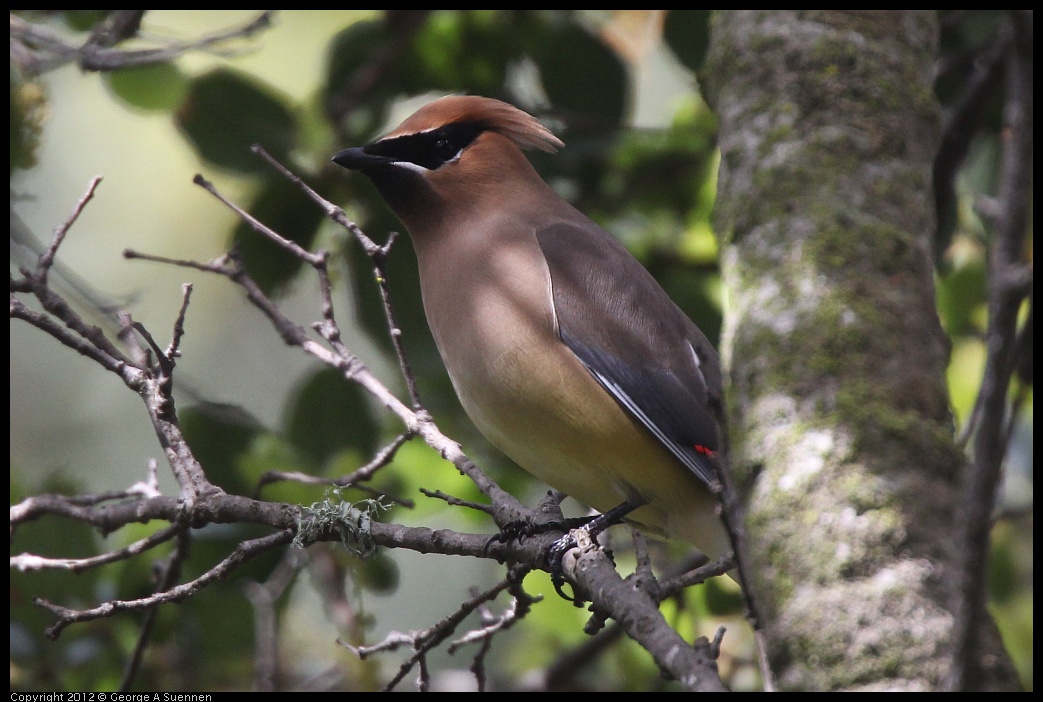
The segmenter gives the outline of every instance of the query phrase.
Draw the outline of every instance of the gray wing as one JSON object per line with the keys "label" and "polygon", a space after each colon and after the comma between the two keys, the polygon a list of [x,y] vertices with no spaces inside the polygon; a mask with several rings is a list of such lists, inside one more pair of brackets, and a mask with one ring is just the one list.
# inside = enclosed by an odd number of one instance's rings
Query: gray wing
{"label": "gray wing", "polygon": [[549,267],[560,337],[601,385],[707,486],[716,480],[713,456],[720,444],[717,414],[720,410],[721,382],[719,361],[715,350],[695,324],[678,308],[649,273],[615,238],[594,224],[559,222],[537,231],[537,239]]}

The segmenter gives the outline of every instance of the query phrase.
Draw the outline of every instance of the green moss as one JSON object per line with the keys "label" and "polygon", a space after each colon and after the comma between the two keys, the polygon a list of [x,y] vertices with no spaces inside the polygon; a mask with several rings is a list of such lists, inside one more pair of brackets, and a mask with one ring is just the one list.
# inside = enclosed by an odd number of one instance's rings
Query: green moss
{"label": "green moss", "polygon": [[[780,119],[764,134],[762,139],[758,148],[758,157],[760,161],[764,160],[780,142],[785,142],[793,139],[796,135],[796,131],[790,121]],[[780,110],[785,111],[787,105],[794,109],[791,102],[776,108]]]}
{"label": "green moss", "polygon": [[[755,32],[749,39],[749,50],[747,54],[757,56],[768,56],[780,53],[787,48],[787,42],[785,38],[777,35]],[[725,43],[722,39],[721,44]]]}
{"label": "green moss", "polygon": [[848,73],[858,66],[862,49],[846,39],[844,34],[825,33],[820,35],[818,39],[812,43],[805,55],[807,62],[807,67],[812,69],[817,68],[820,76],[833,78],[842,71]]}

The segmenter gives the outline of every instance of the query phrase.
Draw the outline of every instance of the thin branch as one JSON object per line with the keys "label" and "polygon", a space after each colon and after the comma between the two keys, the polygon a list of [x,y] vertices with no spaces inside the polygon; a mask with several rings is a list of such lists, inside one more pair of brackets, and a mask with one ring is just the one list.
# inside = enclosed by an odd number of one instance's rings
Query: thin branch
{"label": "thin branch", "polygon": [[175,537],[181,528],[179,525],[171,525],[153,533],[149,536],[125,547],[87,558],[47,558],[33,554],[25,553],[10,557],[10,566],[23,572],[50,569],[67,570],[73,572],[82,572],[92,568],[127,559],[145,552]]}
{"label": "thin branch", "polygon": [[[144,654],[154,628],[159,609],[153,607],[145,613],[140,632],[134,650],[128,663],[119,690],[124,693],[129,690],[144,658]],[[187,558],[191,540],[189,530],[182,525],[177,525],[177,546],[170,555],[165,566],[161,568],[161,574],[156,588],[161,591],[171,588],[180,578],[181,566]]]}
{"label": "thin branch", "polygon": [[121,377],[128,386],[134,389],[140,388],[144,380],[141,370],[128,362],[124,362],[99,348],[96,342],[78,336],[46,314],[35,311],[29,308],[12,294],[10,298],[10,318],[20,319],[48,334],[62,344],[97,363],[103,368]]}
{"label": "thin branch", "polygon": [[677,576],[660,581],[660,599],[665,600],[687,588],[705,582],[711,578],[724,575],[735,568],[734,558],[724,557],[705,563],[699,567]]}
{"label": "thin branch", "polygon": [[[424,419],[430,419],[420,400],[415,378],[401,343],[401,330],[398,324],[388,285],[386,263],[392,247],[397,239],[395,231],[390,233],[385,244],[380,246],[362,232],[356,224],[347,220],[342,210],[327,201],[299,177],[276,160],[261,145],[253,145],[252,150],[326,211],[327,215],[347,229],[361,246],[374,267],[374,276],[380,293],[390,338],[415,412]],[[325,323],[312,326],[339,352],[346,353],[346,349],[340,346],[340,332],[333,320],[327,260],[312,262],[305,258],[301,259],[311,264],[319,275],[322,297]]]}
{"label": "thin branch", "polygon": [[374,276],[378,285],[392,343],[399,365],[401,373],[405,381],[411,400],[413,408],[419,412],[427,414],[420,399],[416,380],[406,356],[401,341],[402,332],[397,320],[389,289],[386,263],[391,248],[396,239],[396,232],[391,232],[385,245],[369,255],[374,267]]}
{"label": "thin branch", "polygon": [[264,583],[250,581],[244,585],[243,590],[254,610],[255,658],[255,671],[254,678],[256,691],[265,692],[275,690],[278,671],[278,643],[275,605],[295,580],[297,575],[308,561],[300,550],[291,549],[284,552],[278,564]]}
{"label": "thin branch", "polygon": [[[336,478],[329,478],[309,475],[297,472],[266,471],[260,478],[255,496],[258,496],[264,486],[273,483],[283,481],[291,481],[303,484],[326,485],[337,487],[348,487],[355,486],[359,483],[370,480],[377,471],[391,462],[399,449],[407,441],[413,437],[408,431],[399,435],[387,445],[378,451],[368,463],[347,475]],[[411,503],[407,500],[400,500],[399,503]]]}
{"label": "thin branch", "polygon": [[197,174],[192,181],[201,187],[238,215],[241,219],[266,238],[283,248],[292,255],[314,267],[322,267],[328,258],[328,253],[322,250],[314,254],[308,251],[295,242],[284,237],[265,225],[235,203],[221,194],[213,184],[201,175]]}
{"label": "thin branch", "polygon": [[718,673],[715,660],[710,656],[708,648],[692,647],[665,621],[656,601],[621,578],[611,560],[603,550],[590,543],[588,534],[580,528],[572,532],[581,546],[568,552],[563,560],[566,575],[597,597],[596,608],[599,613],[610,616],[617,621],[627,634],[649,652],[661,668],[675,677],[687,691],[726,691]]}
{"label": "thin branch", "polygon": [[1016,360],[1018,311],[1030,294],[1032,285],[1031,264],[1026,262],[1025,245],[1031,200],[1033,136],[1033,45],[1031,17],[1014,16],[1009,19],[1007,29],[1013,36],[1007,56],[1004,114],[1005,136],[1001,158],[998,194],[999,211],[995,222],[989,264],[989,324],[986,336],[987,358],[980,394],[981,414],[974,444],[974,460],[967,484],[961,598],[955,630],[954,661],[949,683],[952,690],[962,691],[976,689],[981,685],[980,641],[985,612],[985,568],[997,488],[1002,477],[1002,464],[1008,450],[1006,424],[1009,388]]}
{"label": "thin branch", "polygon": [[151,609],[161,604],[184,601],[206,587],[230,574],[235,568],[272,549],[288,545],[293,540],[293,530],[284,530],[273,534],[240,543],[230,555],[196,579],[143,598],[132,600],[114,600],[89,609],[77,610],[54,604],[42,598],[34,598],[34,604],[46,609],[57,617],[58,621],[44,633],[50,638],[57,639],[65,628],[74,623],[95,620],[111,616],[119,612]]}
{"label": "thin branch", "polygon": [[185,283],[182,287],[183,294],[182,305],[175,320],[171,341],[167,349],[164,353],[164,357],[172,360],[180,355],[180,342],[185,333],[184,324],[193,287],[192,283]]}
{"label": "thin branch", "polygon": [[431,490],[421,487],[419,489],[422,494],[428,497],[445,501],[448,505],[457,506],[461,506],[491,515],[493,511],[491,505],[466,500],[450,495],[439,490]]}
{"label": "thin branch", "polygon": [[[30,292],[39,300],[45,311],[61,322],[73,332],[94,346],[97,353],[90,350],[69,334],[56,332],[57,326],[37,313],[27,314],[20,308],[18,316],[49,333],[64,344],[95,360],[109,370],[121,374],[121,364],[134,365],[109,341],[100,328],[88,324],[72,308],[63,297],[51,290],[48,277],[58,250],[69,231],[93,196],[102,178],[96,175],[90,182],[85,193],[77,203],[69,217],[57,227],[48,245],[38,257],[35,272],[24,267],[19,270],[25,278],[18,280],[11,279],[11,292]],[[15,316],[15,305],[12,297],[12,316]],[[125,382],[130,382],[130,377],[124,376]]]}
{"label": "thin branch", "polygon": [[37,275],[42,283],[46,283],[48,273],[58,249],[72,225],[77,221],[80,215],[93,196],[102,179],[102,176],[95,176],[90,182],[86,192],[77,203],[71,215],[56,230],[49,245],[39,259],[37,267]]}
{"label": "thin branch", "polygon": [[[363,660],[374,653],[384,651],[392,651],[404,645],[410,647],[414,652],[400,667],[398,672],[384,687],[381,691],[392,691],[414,666],[423,666],[427,655],[450,636],[463,621],[481,605],[493,599],[500,593],[512,585],[512,579],[508,577],[482,593],[473,596],[459,607],[456,611],[425,630],[410,633],[390,632],[383,641],[371,646],[352,646],[340,641],[339,642]],[[425,681],[428,677],[421,667],[421,681]],[[427,683],[421,683],[421,689],[425,688]]]}
{"label": "thin branch", "polygon": [[[100,179],[96,177],[91,182],[86,193],[65,223],[56,230],[51,242],[40,256],[35,271],[20,269],[24,279],[11,282],[10,317],[23,319],[117,375],[144,400],[155,431],[180,486],[185,509],[190,510],[199,496],[220,491],[208,481],[185,442],[173,412],[172,382],[173,358],[166,358],[143,326],[133,325],[157,351],[159,370],[136,364],[111,343],[100,328],[87,324],[62,296],[54,292],[48,285],[48,272],[67,233],[93,195]],[[16,292],[31,292],[42,305],[46,314],[33,311],[14,296]],[[182,323],[187,295],[177,324]]]}
{"label": "thin branch", "polygon": [[[420,399],[414,375],[406,357],[401,342],[401,331],[397,321],[388,285],[386,262],[397,236],[396,232],[391,232],[385,244],[380,247],[371,239],[353,222],[349,221],[343,211],[323,198],[298,176],[290,171],[273,157],[261,145],[254,145],[251,149],[282,175],[287,178],[324,209],[329,217],[345,228],[352,234],[374,266],[374,277],[378,285],[391,339],[401,371],[409,392],[413,408],[422,416],[427,416]],[[324,280],[328,280],[328,276],[322,276]]]}
{"label": "thin branch", "polygon": [[239,38],[246,38],[271,27],[273,11],[265,11],[243,25],[225,30],[189,42],[172,42],[157,48],[126,50],[110,48],[113,44],[136,35],[140,18],[123,18],[128,22],[117,28],[111,22],[98,26],[81,45],[47,27],[29,22],[13,14],[10,15],[11,52],[24,72],[38,75],[75,61],[84,71],[111,71],[171,61],[187,53],[212,48]]}

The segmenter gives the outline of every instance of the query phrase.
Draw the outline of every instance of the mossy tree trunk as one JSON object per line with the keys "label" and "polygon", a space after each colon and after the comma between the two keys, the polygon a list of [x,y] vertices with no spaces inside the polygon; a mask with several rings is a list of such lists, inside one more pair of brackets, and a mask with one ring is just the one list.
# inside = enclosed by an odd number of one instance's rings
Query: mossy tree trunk
{"label": "mossy tree trunk", "polygon": [[[721,164],[716,216],[728,299],[722,352],[729,366],[733,473],[745,499],[752,579],[773,670],[780,689],[940,689],[948,675],[958,586],[959,505],[967,459],[956,445],[945,379],[948,345],[936,311],[932,268],[934,223],[931,172],[940,126],[939,108],[931,86],[938,28],[934,12],[745,11],[716,14],[703,78],[706,91],[720,119]],[[981,649],[987,688],[1011,689],[1018,685],[1008,659],[991,628]]]}

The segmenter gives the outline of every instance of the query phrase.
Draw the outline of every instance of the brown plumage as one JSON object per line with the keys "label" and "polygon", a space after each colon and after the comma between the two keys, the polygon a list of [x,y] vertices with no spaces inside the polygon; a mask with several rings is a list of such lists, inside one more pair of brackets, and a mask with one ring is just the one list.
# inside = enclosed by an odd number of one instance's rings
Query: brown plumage
{"label": "brown plumage", "polygon": [[546,483],[603,512],[625,502],[638,506],[627,519],[651,533],[683,538],[714,558],[730,550],[728,539],[715,514],[715,501],[707,488],[714,476],[713,452],[719,448],[720,370],[716,352],[698,329],[619,242],[558,195],[538,175],[521,150],[532,147],[551,152],[564,145],[537,119],[503,102],[483,97],[451,96],[427,104],[375,144],[340,152],[334,162],[367,175],[411,234],[418,258],[424,307],[434,338],[464,409],[487,438],[523,468]]}

